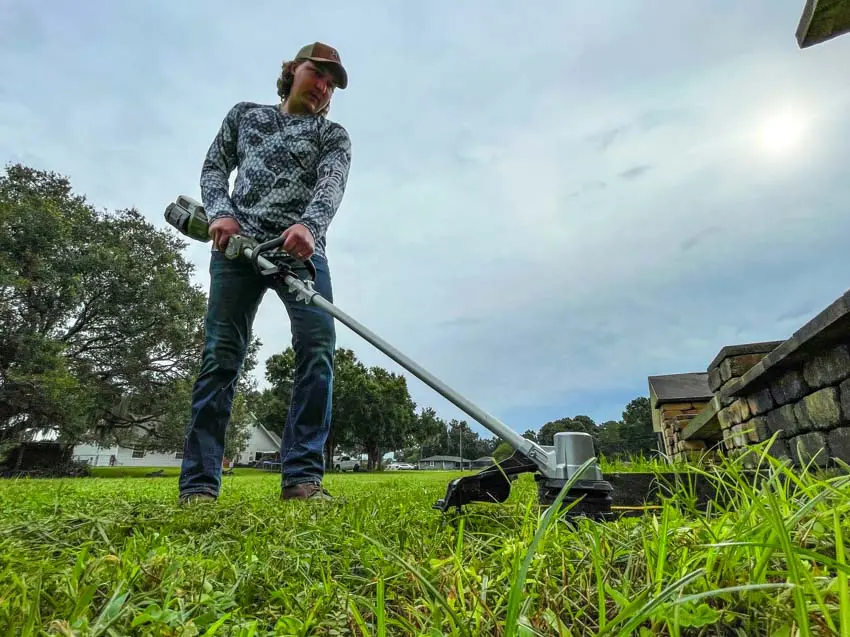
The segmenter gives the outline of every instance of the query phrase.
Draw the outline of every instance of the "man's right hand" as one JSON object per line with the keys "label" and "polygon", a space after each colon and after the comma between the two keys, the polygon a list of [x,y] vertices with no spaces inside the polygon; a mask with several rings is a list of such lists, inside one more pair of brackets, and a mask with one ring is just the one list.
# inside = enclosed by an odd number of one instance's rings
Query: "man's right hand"
{"label": "man's right hand", "polygon": [[214,221],[209,227],[209,233],[215,246],[222,252],[225,250],[230,237],[240,232],[240,227],[238,223],[234,218],[228,217],[222,217]]}

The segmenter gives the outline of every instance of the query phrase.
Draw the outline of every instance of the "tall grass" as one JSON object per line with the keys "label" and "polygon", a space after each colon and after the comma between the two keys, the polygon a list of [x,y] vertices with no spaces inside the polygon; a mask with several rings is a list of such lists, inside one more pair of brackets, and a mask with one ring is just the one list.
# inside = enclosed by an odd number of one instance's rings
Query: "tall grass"
{"label": "tall grass", "polygon": [[761,464],[760,479],[745,470],[745,458],[691,469],[720,488],[724,501],[701,510],[686,482],[654,512],[606,523],[567,519],[558,507],[540,508],[531,475],[518,480],[508,501],[501,505],[474,504],[462,514],[441,514],[430,507],[455,474],[430,472],[331,475],[326,485],[341,500],[333,504],[279,502],[277,476],[245,473],[227,477],[220,502],[187,508],[176,506],[174,478],[138,478],[7,481],[0,488],[0,635],[438,635],[557,636],[850,635],[850,569],[846,556],[850,487],[848,475],[792,470],[757,450],[748,461]]}

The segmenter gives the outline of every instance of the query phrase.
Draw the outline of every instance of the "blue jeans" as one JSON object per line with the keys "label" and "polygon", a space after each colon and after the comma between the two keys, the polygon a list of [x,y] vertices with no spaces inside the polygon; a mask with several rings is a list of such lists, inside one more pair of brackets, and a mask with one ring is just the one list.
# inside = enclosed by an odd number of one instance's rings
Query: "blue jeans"
{"label": "blue jeans", "polygon": [[[333,317],[316,307],[297,300],[285,287],[274,289],[269,279],[260,275],[246,259],[232,260],[213,250],[209,269],[211,280],[205,326],[206,338],[200,370],[193,387],[190,419],[186,431],[179,485],[180,495],[207,494],[217,497],[219,493],[226,431],[229,421],[238,378],[245,358],[255,316],[266,290],[271,287],[284,303],[289,317],[296,364],[291,402],[281,443],[281,482],[283,487],[305,482],[321,482],[324,472],[324,448],[331,422],[335,328]],[[317,272],[315,290],[329,301],[333,301],[330,275],[327,259],[315,254],[312,259]],[[292,269],[299,277],[306,278],[306,270],[299,264]]]}

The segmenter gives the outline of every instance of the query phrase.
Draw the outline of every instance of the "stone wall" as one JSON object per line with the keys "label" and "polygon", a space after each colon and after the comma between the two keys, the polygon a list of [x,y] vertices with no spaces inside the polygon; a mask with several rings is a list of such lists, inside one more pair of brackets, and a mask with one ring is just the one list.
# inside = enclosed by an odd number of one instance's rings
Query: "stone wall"
{"label": "stone wall", "polygon": [[[836,459],[850,463],[850,290],[785,341],[724,348],[709,368],[709,383],[716,396],[681,437],[693,443],[700,440],[733,456],[751,445],[767,441],[776,433],[777,438],[768,451],[773,456],[790,460],[796,467],[813,462],[819,466],[833,466]],[[711,426],[712,408],[716,413],[717,428]]]}
{"label": "stone wall", "polygon": [[718,412],[725,447],[730,451],[770,439],[778,431],[778,436],[768,452],[775,457],[788,458],[797,466],[813,461],[820,466],[833,465],[835,457],[850,463],[850,350],[847,343],[839,343],[821,351],[813,352],[810,358],[755,386],[741,389],[730,403]]}

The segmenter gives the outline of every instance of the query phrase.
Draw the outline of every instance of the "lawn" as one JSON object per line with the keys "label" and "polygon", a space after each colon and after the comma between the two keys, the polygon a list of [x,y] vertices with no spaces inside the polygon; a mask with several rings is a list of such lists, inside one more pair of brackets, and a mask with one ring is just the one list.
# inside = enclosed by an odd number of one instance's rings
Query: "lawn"
{"label": "lawn", "polygon": [[463,515],[443,514],[431,508],[455,473],[399,472],[329,475],[326,486],[340,501],[333,503],[280,502],[278,475],[246,471],[225,478],[220,502],[181,509],[176,503],[176,477],[4,481],[0,489],[0,635],[639,635],[850,635],[850,609],[845,554],[850,488],[846,477],[797,476],[775,466],[773,478],[753,487],[731,462],[719,474],[734,498],[729,508],[702,513],[691,509],[686,497],[674,497],[653,513],[602,524],[583,520],[572,523],[537,508],[532,476],[522,476],[506,504],[474,504]]}

